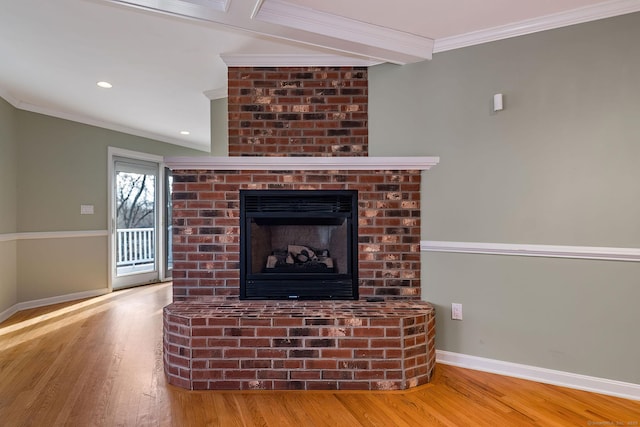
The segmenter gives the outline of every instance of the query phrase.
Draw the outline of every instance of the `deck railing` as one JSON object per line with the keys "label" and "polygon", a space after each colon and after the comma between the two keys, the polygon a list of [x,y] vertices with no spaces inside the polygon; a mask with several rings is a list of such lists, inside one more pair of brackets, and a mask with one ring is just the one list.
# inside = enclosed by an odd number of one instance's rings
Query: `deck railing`
{"label": "deck railing", "polygon": [[133,228],[129,229],[117,229],[117,266],[119,267],[153,263],[155,254],[154,245],[155,241],[154,228]]}

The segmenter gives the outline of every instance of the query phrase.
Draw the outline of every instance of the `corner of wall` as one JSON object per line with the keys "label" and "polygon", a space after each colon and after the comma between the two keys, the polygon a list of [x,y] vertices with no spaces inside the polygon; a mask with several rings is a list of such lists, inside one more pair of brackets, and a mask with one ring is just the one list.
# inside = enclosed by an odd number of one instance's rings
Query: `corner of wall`
{"label": "corner of wall", "polygon": [[17,213],[16,209],[17,201],[17,133],[15,129],[15,108],[0,98],[0,322],[12,314],[10,310],[17,303],[17,247],[15,239],[15,234],[17,230]]}

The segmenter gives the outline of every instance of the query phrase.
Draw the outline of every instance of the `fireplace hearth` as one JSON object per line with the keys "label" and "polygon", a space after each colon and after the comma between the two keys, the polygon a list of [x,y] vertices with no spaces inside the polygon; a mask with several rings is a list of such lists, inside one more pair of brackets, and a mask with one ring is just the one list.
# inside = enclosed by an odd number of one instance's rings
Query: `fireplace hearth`
{"label": "fireplace hearth", "polygon": [[357,254],[358,231],[357,227],[358,193],[354,190],[240,190],[240,299],[307,300],[358,300],[358,283]]}

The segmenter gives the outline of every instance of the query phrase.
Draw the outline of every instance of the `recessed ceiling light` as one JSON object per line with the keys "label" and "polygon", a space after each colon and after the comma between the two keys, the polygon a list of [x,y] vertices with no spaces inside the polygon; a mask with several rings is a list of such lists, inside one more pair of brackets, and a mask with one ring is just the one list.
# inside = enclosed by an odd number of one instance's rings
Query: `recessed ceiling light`
{"label": "recessed ceiling light", "polygon": [[185,130],[179,132],[181,133],[179,134],[184,135],[190,135],[190,132]]}
{"label": "recessed ceiling light", "polygon": [[112,88],[112,84],[108,83],[110,82],[103,81],[99,81],[98,83],[97,81],[97,86],[102,87],[100,88],[105,88],[107,89]]}

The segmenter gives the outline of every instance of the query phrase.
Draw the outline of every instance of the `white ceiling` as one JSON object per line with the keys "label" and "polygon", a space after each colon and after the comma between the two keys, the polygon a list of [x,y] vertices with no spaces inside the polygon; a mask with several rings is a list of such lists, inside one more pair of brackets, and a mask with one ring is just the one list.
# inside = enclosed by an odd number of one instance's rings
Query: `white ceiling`
{"label": "white ceiling", "polygon": [[[432,53],[640,10],[640,0],[612,0],[604,3],[598,0],[396,0],[174,0],[0,0],[0,95],[16,107],[207,151],[210,145],[210,99],[226,96],[226,65],[369,65],[382,62],[405,64],[432,58]],[[111,82],[113,89],[100,89],[95,84],[102,79]],[[191,131],[189,136],[180,135],[181,130]]]}

